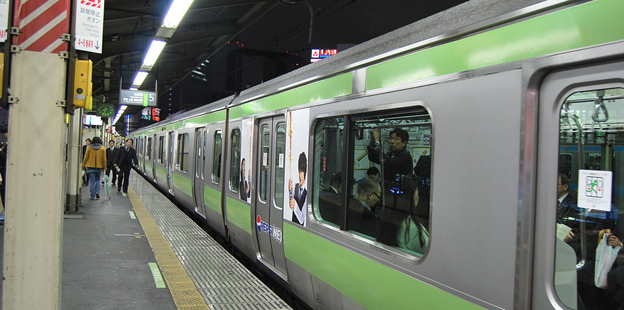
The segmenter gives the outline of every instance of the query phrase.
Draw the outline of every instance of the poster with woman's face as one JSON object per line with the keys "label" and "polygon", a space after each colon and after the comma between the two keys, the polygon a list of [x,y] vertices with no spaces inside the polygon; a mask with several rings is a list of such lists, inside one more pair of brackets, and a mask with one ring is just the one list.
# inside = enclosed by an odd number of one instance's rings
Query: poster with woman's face
{"label": "poster with woman's face", "polygon": [[310,160],[308,152],[309,138],[309,109],[302,109],[288,112],[286,121],[287,123],[286,148],[286,163],[285,172],[287,181],[285,183],[285,198],[283,213],[284,219],[305,226],[308,211],[307,202],[309,201],[308,194],[312,193],[308,189],[308,178],[310,166]]}

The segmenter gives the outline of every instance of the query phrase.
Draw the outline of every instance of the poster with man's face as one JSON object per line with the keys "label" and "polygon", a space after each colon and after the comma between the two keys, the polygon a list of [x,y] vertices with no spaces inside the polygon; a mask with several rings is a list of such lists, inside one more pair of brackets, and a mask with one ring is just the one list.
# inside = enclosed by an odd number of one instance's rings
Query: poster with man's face
{"label": "poster with man's face", "polygon": [[307,202],[309,201],[308,196],[312,192],[308,190],[309,173],[311,160],[308,153],[309,137],[309,109],[304,109],[288,112],[286,121],[287,123],[285,171],[286,176],[283,214],[285,219],[305,226],[308,209]]}

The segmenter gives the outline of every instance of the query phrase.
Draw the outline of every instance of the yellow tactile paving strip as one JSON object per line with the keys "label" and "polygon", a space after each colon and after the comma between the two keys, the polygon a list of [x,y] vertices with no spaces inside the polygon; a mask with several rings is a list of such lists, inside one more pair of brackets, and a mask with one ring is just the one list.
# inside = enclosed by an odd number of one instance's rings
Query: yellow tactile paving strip
{"label": "yellow tactile paving strip", "polygon": [[158,227],[156,223],[137,194],[131,186],[127,195],[130,200],[154,254],[163,276],[167,284],[178,310],[191,310],[210,309],[175,254],[169,243]]}

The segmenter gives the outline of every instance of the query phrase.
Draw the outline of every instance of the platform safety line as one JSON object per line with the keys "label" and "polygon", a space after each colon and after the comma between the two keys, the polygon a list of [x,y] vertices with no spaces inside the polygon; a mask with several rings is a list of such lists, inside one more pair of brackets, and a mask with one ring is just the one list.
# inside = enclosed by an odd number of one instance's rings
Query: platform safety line
{"label": "platform safety line", "polygon": [[151,215],[134,189],[130,185],[128,196],[154,254],[157,262],[161,269],[162,274],[170,290],[177,308],[181,310],[210,309],[175,254],[171,246],[162,233]]}

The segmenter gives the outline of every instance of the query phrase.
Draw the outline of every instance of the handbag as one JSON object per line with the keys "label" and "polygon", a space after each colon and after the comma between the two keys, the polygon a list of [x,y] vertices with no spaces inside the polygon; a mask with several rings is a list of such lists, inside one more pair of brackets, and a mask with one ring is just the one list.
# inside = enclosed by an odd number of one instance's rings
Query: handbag
{"label": "handbag", "polygon": [[596,251],[595,269],[594,280],[596,287],[605,289],[608,285],[607,276],[612,267],[614,262],[621,247],[619,246],[613,247],[608,244],[608,240],[609,234],[605,233],[600,241]]}

